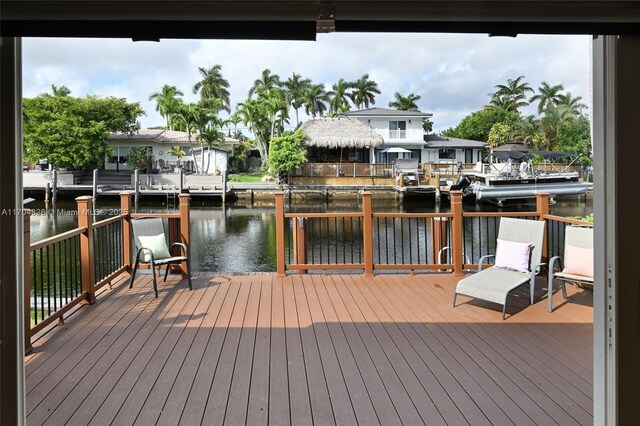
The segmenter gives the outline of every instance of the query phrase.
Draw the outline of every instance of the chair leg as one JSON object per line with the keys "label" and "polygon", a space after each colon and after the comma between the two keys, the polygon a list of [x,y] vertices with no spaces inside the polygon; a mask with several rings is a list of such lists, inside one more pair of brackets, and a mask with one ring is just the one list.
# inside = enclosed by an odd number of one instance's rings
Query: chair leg
{"label": "chair leg", "polygon": [[506,302],[503,306],[502,313],[502,320],[505,320],[506,308]]}
{"label": "chair leg", "polygon": [[535,283],[535,279],[532,279],[530,285],[530,303],[531,305],[534,304]]}
{"label": "chair leg", "polygon": [[568,298],[566,288],[566,283],[563,279],[561,282],[563,298],[566,299]]}
{"label": "chair leg", "polygon": [[189,258],[187,258],[188,277],[188,285],[190,290],[194,290],[193,289],[191,277],[191,264]]}
{"label": "chair leg", "polygon": [[129,288],[131,289],[133,286],[133,284],[135,277],[139,264],[139,256],[137,256],[136,259],[134,266],[134,267],[130,280],[130,284]]}
{"label": "chair leg", "polygon": [[170,267],[170,264],[167,264],[166,266],[166,270],[164,276],[164,280],[162,281],[166,282],[166,281]]}
{"label": "chair leg", "polygon": [[553,310],[552,302],[553,294],[553,275],[551,274],[549,275],[548,284],[548,311],[550,314]]}
{"label": "chair leg", "polygon": [[151,266],[153,278],[153,287],[156,299],[158,297],[157,282],[157,280],[155,272],[155,264],[153,263],[152,262]]}
{"label": "chair leg", "polygon": [[457,293],[454,293],[453,304],[454,309],[456,306]]}

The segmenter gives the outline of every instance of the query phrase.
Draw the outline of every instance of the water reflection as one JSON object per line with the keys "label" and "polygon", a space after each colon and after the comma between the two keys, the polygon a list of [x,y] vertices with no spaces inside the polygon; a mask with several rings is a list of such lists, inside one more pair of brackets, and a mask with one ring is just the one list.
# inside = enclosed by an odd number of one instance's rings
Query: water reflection
{"label": "water reflection", "polygon": [[[197,271],[254,272],[275,270],[275,229],[274,204],[269,202],[250,205],[239,203],[228,203],[225,209],[219,202],[193,199],[191,212],[192,266]],[[77,227],[76,205],[73,200],[59,200],[54,208],[50,204],[46,210],[44,202],[36,201],[28,205],[37,213],[31,217],[31,241],[37,241]],[[417,245],[424,246],[418,242],[425,242],[425,230],[429,230],[430,223],[417,222],[408,236],[397,230],[394,236],[381,229],[379,237],[377,231],[375,238],[376,260],[403,256],[403,252],[387,253],[377,248],[377,238],[403,241],[410,252],[404,254],[410,258],[418,258],[422,261],[433,257],[435,253],[417,252]],[[377,212],[448,212],[450,207],[446,204],[440,205],[431,201],[406,201],[401,203],[390,200],[373,199],[373,209]],[[361,206],[358,200],[351,199],[327,202],[299,201],[287,206],[287,212],[359,211]],[[561,216],[580,216],[590,214],[593,210],[592,201],[581,198],[572,197],[565,199],[558,199],[557,203],[550,206],[550,213]],[[338,234],[346,247],[330,253],[331,257],[338,256],[335,260],[350,259],[353,251],[354,260],[359,259],[360,239],[352,236],[348,225],[358,226],[354,223],[344,224],[340,222],[330,226],[338,229]],[[464,211],[535,211],[535,204],[510,204],[502,208],[485,204],[465,203]],[[137,212],[175,212],[174,206],[168,207],[161,202],[144,200]],[[99,199],[96,208],[103,213],[97,221],[115,213],[119,207],[118,200]],[[389,224],[388,229],[394,229],[398,224]],[[335,237],[331,242],[336,243]],[[475,254],[468,253],[475,258]]]}

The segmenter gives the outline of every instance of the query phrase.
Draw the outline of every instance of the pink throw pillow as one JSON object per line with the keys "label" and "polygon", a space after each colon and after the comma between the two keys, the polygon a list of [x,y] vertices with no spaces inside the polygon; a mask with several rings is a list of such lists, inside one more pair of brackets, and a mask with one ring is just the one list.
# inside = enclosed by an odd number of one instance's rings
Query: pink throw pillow
{"label": "pink throw pillow", "polygon": [[530,254],[532,246],[528,243],[521,243],[498,239],[497,244],[494,267],[512,270],[525,273],[529,272],[530,264]]}
{"label": "pink throw pillow", "polygon": [[592,248],[584,248],[567,245],[564,253],[565,263],[565,267],[562,272],[564,273],[583,276],[593,278],[594,274],[594,256]]}

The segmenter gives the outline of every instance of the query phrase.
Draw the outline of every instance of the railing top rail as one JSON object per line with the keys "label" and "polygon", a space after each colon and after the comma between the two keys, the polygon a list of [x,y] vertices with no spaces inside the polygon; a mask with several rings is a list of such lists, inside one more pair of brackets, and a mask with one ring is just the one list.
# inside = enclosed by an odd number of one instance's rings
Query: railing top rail
{"label": "railing top rail", "polygon": [[30,249],[31,251],[46,247],[48,246],[75,236],[82,234],[87,231],[87,227],[80,227],[51,237],[36,242],[30,245]]}
{"label": "railing top rail", "polygon": [[566,223],[574,225],[589,226],[593,227],[593,223],[591,222],[575,219],[568,218],[554,215],[550,215],[548,214],[543,216],[544,219],[548,220],[552,220]]}
{"label": "railing top rail", "polygon": [[453,217],[453,213],[409,213],[389,212],[384,213],[374,213],[371,215],[375,218],[449,218]]}
{"label": "railing top rail", "polygon": [[309,213],[302,212],[298,213],[285,213],[284,216],[286,218],[327,218],[358,217],[362,217],[364,216],[362,212],[341,212],[319,213]]}
{"label": "railing top rail", "polygon": [[539,216],[538,212],[533,211],[531,212],[466,212],[461,215],[464,217],[520,217]]}
{"label": "railing top rail", "polygon": [[163,218],[173,218],[177,219],[180,218],[180,213],[132,213],[131,212],[130,217],[135,218],[156,217]]}
{"label": "railing top rail", "polygon": [[109,225],[109,224],[117,222],[121,220],[126,216],[122,215],[118,215],[113,217],[102,220],[94,223],[92,226],[94,229]]}

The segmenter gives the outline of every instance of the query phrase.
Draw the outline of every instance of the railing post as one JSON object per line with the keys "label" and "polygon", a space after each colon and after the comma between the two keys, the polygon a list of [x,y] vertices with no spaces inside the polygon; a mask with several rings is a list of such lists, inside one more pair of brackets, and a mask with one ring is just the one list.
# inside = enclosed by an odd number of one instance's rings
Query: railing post
{"label": "railing post", "polygon": [[441,264],[442,262],[440,257],[440,253],[444,247],[444,242],[446,241],[447,231],[448,218],[444,217],[437,217],[433,219],[432,226],[432,231],[431,235],[432,239],[432,264]]}
{"label": "railing post", "polygon": [[23,217],[23,282],[24,318],[25,355],[32,351],[31,337],[31,320],[30,291],[31,287],[30,272],[30,213],[25,210]]}
{"label": "railing post", "polygon": [[93,234],[93,221],[92,217],[93,209],[93,198],[89,195],[76,198],[78,209],[78,227],[86,228],[86,231],[80,235],[81,282],[82,290],[86,295],[86,302],[91,305],[95,300],[95,264]]}
{"label": "railing post", "polygon": [[[549,201],[550,193],[536,193],[536,210],[540,221],[545,221],[545,216],[549,214]],[[546,261],[548,256],[547,245],[547,230],[546,225],[544,229],[544,234],[542,250],[542,260]]]}
{"label": "railing post", "polygon": [[[191,257],[190,236],[190,194],[179,194],[180,229],[180,241],[187,246],[187,257]],[[182,275],[186,276],[192,272],[189,270],[187,261],[183,261],[181,264]]]}
{"label": "railing post", "polygon": [[278,191],[275,195],[276,207],[275,211],[276,229],[276,252],[277,254],[276,271],[277,276],[281,277],[285,277],[285,249],[284,226],[284,193]]}
{"label": "railing post", "polygon": [[122,225],[123,255],[123,266],[125,266],[127,271],[131,271],[131,262],[132,258],[131,249],[131,218],[132,194],[129,190],[120,194],[121,208],[121,215],[123,216]]}
{"label": "railing post", "polygon": [[463,220],[462,211],[462,191],[450,191],[450,197],[451,211],[453,215],[451,224],[452,228],[452,259],[454,267],[453,274],[455,276],[463,276],[463,255],[462,251],[463,241],[462,224]]}
{"label": "railing post", "polygon": [[363,246],[365,266],[364,269],[364,276],[369,277],[373,276],[373,236],[372,197],[372,193],[367,191],[362,193],[363,219]]}

